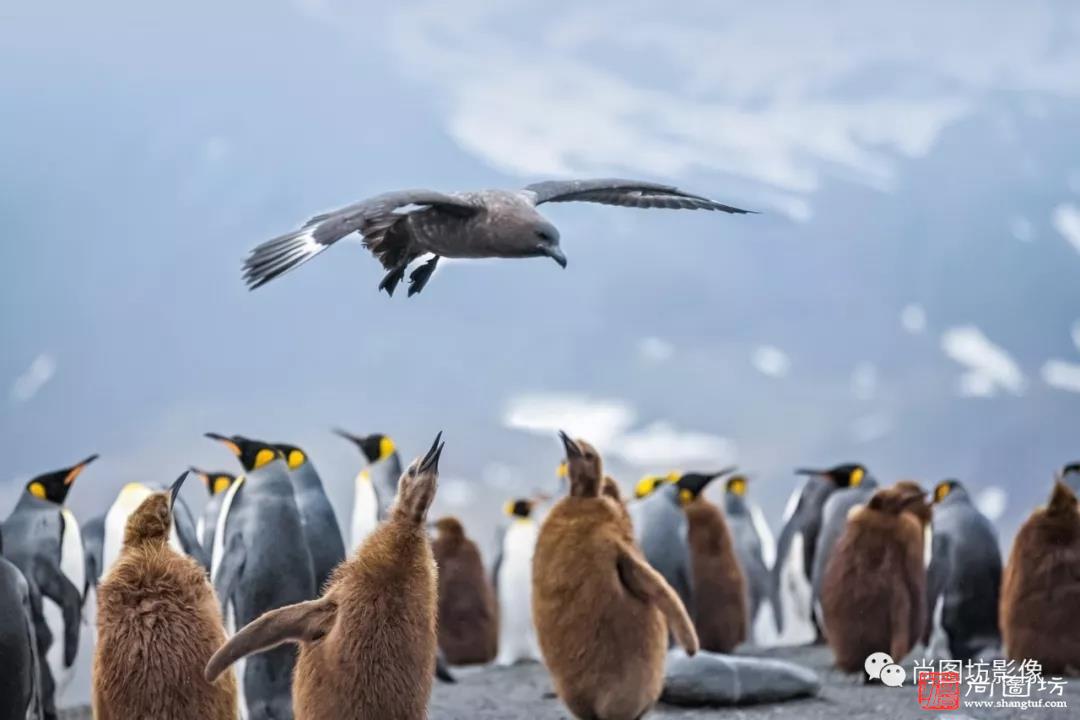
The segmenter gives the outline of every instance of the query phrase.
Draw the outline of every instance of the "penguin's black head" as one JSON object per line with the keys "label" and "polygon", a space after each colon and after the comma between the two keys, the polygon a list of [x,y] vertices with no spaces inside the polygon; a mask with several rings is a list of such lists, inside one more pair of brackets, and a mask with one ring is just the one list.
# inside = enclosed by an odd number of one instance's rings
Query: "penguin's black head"
{"label": "penguin's black head", "polygon": [[846,463],[825,470],[815,469],[796,469],[796,474],[820,477],[828,480],[838,487],[859,487],[868,474],[864,465],[853,463]]}
{"label": "penguin's black head", "polygon": [[194,467],[190,467],[189,471],[197,475],[201,480],[211,496],[213,496],[225,491],[235,482],[237,476],[223,471],[211,472],[204,471]]}
{"label": "penguin's black head", "polygon": [[517,499],[507,502],[504,508],[504,512],[507,516],[518,519],[527,519],[531,516],[535,503],[532,499]]}
{"label": "penguin's black head", "polygon": [[1061,478],[1072,475],[1080,475],[1080,461],[1073,462],[1066,465],[1062,468],[1059,474]]}
{"label": "penguin's black head", "polygon": [[735,470],[735,467],[730,467],[714,473],[691,472],[682,474],[676,482],[679,489],[679,501],[684,505],[688,504],[697,498],[712,481]]}
{"label": "penguin's black head", "polygon": [[219,441],[227,447],[236,455],[244,469],[248,472],[258,469],[283,456],[278,448],[272,444],[246,438],[238,435],[226,436],[215,433],[205,433],[206,437]]}
{"label": "penguin's black head", "polygon": [[585,497],[599,497],[603,475],[603,469],[602,460],[597,450],[589,443],[581,439],[573,440],[564,431],[559,431],[559,436],[563,443],[565,451],[571,488],[571,495]]}
{"label": "penguin's black head", "polygon": [[63,504],[73,482],[86,466],[98,458],[96,454],[90,456],[71,467],[37,476],[28,482],[25,487],[26,491],[35,497],[58,504]]}
{"label": "penguin's black head", "polygon": [[953,479],[947,479],[940,482],[935,486],[933,494],[933,503],[939,503],[956,490],[963,490],[964,486],[959,480]]}
{"label": "penguin's black head", "polygon": [[293,445],[278,442],[275,446],[285,459],[290,470],[294,470],[300,467],[308,461],[308,457],[304,451]]}
{"label": "penguin's black head", "polygon": [[396,452],[396,445],[390,437],[381,433],[376,433],[365,436],[354,435],[343,430],[335,429],[334,433],[353,442],[361,451],[369,463],[375,463],[387,459]]}

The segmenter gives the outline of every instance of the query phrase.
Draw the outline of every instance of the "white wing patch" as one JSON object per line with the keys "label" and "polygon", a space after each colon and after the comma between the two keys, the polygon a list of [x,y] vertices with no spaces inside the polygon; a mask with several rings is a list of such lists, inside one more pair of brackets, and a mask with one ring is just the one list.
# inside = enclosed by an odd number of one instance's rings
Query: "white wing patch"
{"label": "white wing patch", "polygon": [[351,521],[351,539],[350,555],[377,526],[378,522],[378,499],[371,478],[371,471],[366,468],[356,475],[354,483],[354,502]]}
{"label": "white wing patch", "polygon": [[806,485],[807,479],[802,477],[798,486],[789,497],[785,505],[782,517],[782,521],[786,524],[789,519],[793,516],[797,508],[800,499]]}
{"label": "white wing patch", "polygon": [[779,645],[801,645],[813,642],[817,634],[811,618],[812,608],[812,587],[804,572],[804,538],[801,532],[793,535],[787,556],[779,559],[781,563],[780,584],[780,601],[783,624]]}
{"label": "white wing patch", "polygon": [[213,546],[211,550],[211,581],[216,587],[217,573],[224,554],[224,544],[225,527],[231,506],[237,492],[244,483],[246,476],[241,475],[227,490],[222,502],[218,515],[215,527],[215,533]]}

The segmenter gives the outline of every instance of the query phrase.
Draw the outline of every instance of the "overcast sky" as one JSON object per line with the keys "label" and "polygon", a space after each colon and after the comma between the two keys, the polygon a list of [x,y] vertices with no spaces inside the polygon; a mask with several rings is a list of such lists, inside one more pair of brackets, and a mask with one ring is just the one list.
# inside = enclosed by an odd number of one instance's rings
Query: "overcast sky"
{"label": "overcast sky", "polygon": [[[234,467],[224,448],[200,437],[207,430],[294,442],[310,450],[346,526],[358,453],[328,430],[385,431],[413,456],[445,430],[444,480],[435,512],[459,512],[484,543],[505,498],[554,487],[558,426],[595,440],[625,488],[645,472],[739,464],[758,478],[751,490],[776,526],[794,466],[863,461],[880,480],[964,478],[1000,516],[1005,538],[1047,492],[1054,468],[1080,457],[1080,203],[1080,7],[1070,2],[832,3],[828,11],[802,3],[638,2],[415,2],[350,4],[333,0],[196,2],[8,3],[0,14],[0,81],[4,120],[0,143],[0,298],[2,302],[0,514],[6,514],[27,478],[99,451],[102,459],[73,487],[70,504],[83,519],[105,511],[123,482],[170,482],[184,466]],[[666,181],[763,214],[741,217],[561,204],[542,208],[562,232],[569,268],[544,260],[448,264],[418,298],[378,294],[381,268],[357,243],[345,244],[254,294],[244,290],[239,268],[247,249],[316,213],[392,188],[424,186],[445,190],[519,185],[550,177],[612,174]],[[192,485],[184,494],[198,509],[202,491]]]}

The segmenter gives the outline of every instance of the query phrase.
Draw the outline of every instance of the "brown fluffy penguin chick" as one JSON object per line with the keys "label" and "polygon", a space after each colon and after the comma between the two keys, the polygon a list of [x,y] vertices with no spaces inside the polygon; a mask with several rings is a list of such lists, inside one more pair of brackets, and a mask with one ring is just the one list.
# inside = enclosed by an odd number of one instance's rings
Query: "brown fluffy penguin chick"
{"label": "brown fluffy penguin chick", "polygon": [[1046,507],[1036,509],[1017,533],[1004,574],[1000,604],[1000,625],[1007,657],[1017,660],[1032,659],[1039,661],[1045,674],[1080,675],[1080,627],[1076,619],[1076,611],[1080,606],[1080,511],[1075,493],[1059,480]]}
{"label": "brown fluffy penguin chick", "polygon": [[206,677],[213,678],[241,657],[291,641],[301,644],[292,689],[296,720],[424,720],[431,689],[437,649],[436,622],[437,592],[436,568],[427,533],[426,516],[436,491],[440,451],[439,436],[424,458],[415,460],[400,477],[396,500],[387,518],[361,544],[354,555],[336,568],[321,598],[267,612],[238,632],[215,654],[206,667]]}
{"label": "brown fluffy penguin chick", "polygon": [[600,494],[603,476],[601,460],[595,448],[583,441],[574,441],[561,432],[569,463],[570,493],[551,508],[540,529],[533,561],[533,615],[540,647],[558,696],[576,717],[591,720],[637,720],[655,704],[662,689],[665,657],[668,647],[668,626],[689,655],[698,651],[697,637],[684,607],[672,588],[647,562],[634,542],[631,527],[614,503]]}
{"label": "brown fluffy penguin chick", "polygon": [[92,692],[93,714],[97,720],[152,718],[156,720],[231,719],[237,716],[236,680],[231,672],[209,683],[203,676],[203,669],[216,648],[226,639],[218,600],[204,570],[194,559],[169,548],[172,504],[187,472],[173,486],[172,490],[148,496],[128,519],[119,559],[100,584],[97,593],[97,640],[92,669]]}
{"label": "brown fluffy penguin chick", "polygon": [[723,514],[719,508],[701,494],[684,507],[688,522],[687,537],[690,554],[693,592],[691,613],[702,649],[726,654],[746,639],[749,615],[747,582],[735,553],[732,537]]}
{"label": "brown fluffy penguin chick", "polygon": [[605,475],[602,482],[601,489],[601,497],[606,498],[613,502],[616,509],[624,518],[627,524],[632,527],[632,522],[621,495],[621,492],[616,481],[611,476]]}
{"label": "brown fluffy penguin chick", "polygon": [[454,665],[481,664],[494,660],[498,647],[498,621],[494,591],[486,576],[479,548],[467,537],[463,525],[456,517],[444,517],[435,522],[436,536],[432,547],[438,571],[438,641],[447,661]]}
{"label": "brown fluffy penguin chick", "polygon": [[923,492],[917,485],[899,484],[877,491],[865,506],[852,511],[845,528],[827,563],[821,597],[828,642],[834,654],[837,667],[849,673],[862,670],[867,656],[875,652],[887,652],[898,662],[911,650],[923,628],[926,615],[923,519],[926,502]]}

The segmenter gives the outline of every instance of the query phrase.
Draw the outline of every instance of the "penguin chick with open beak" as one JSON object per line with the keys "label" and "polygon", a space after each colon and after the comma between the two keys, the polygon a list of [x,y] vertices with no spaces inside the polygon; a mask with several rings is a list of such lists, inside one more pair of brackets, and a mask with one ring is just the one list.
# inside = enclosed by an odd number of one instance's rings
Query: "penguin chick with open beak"
{"label": "penguin chick with open beak", "polygon": [[649,565],[634,542],[631,528],[610,499],[600,496],[604,475],[600,454],[588,443],[560,433],[567,456],[570,494],[557,502],[547,515],[541,527],[533,562],[533,613],[541,650],[558,696],[576,717],[612,720],[636,720],[652,708],[662,691],[664,662],[668,646],[668,629],[691,656],[698,650],[698,640],[688,614],[672,588]]}
{"label": "penguin chick with open beak", "polygon": [[205,674],[211,681],[239,658],[285,643],[300,644],[293,686],[293,704],[296,718],[313,718],[425,720],[433,679],[437,646],[436,614],[437,598],[436,568],[425,522],[437,488],[439,460],[443,449],[440,432],[427,454],[415,460],[400,477],[396,500],[386,521],[380,524],[352,557],[339,566],[321,598],[269,611],[242,629],[215,653],[206,667]]}
{"label": "penguin chick with open beak", "polygon": [[101,583],[98,592],[98,642],[94,652],[92,693],[94,717],[100,720],[131,718],[231,720],[237,713],[237,687],[232,672],[209,683],[203,676],[203,669],[216,648],[226,640],[219,602],[202,566],[192,558],[171,548],[169,542],[173,508],[177,494],[188,473],[184,473],[168,490],[150,494],[129,517],[119,559]]}

